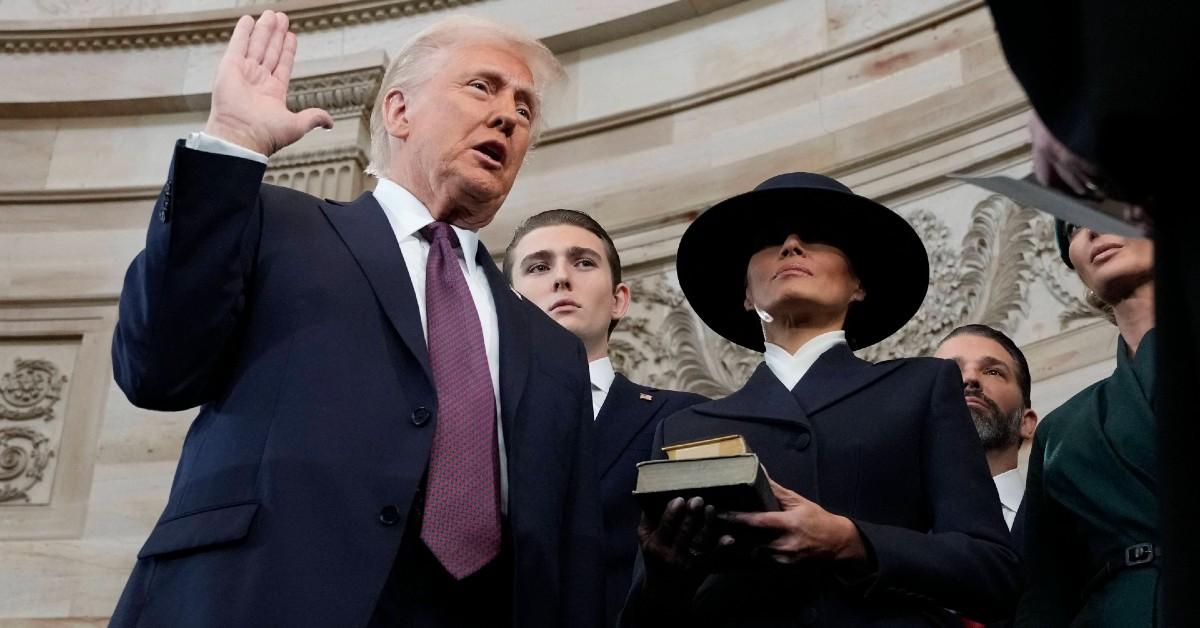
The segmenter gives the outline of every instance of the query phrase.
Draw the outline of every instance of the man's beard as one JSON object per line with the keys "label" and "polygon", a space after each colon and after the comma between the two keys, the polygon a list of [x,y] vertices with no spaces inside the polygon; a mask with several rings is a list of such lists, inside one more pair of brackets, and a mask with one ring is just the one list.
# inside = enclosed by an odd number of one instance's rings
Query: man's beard
{"label": "man's beard", "polygon": [[1002,411],[994,401],[981,393],[969,395],[987,404],[987,410],[976,406],[969,406],[970,413],[985,451],[1004,449],[1019,444],[1021,440],[1020,425],[1025,410],[1019,408],[1008,414]]}

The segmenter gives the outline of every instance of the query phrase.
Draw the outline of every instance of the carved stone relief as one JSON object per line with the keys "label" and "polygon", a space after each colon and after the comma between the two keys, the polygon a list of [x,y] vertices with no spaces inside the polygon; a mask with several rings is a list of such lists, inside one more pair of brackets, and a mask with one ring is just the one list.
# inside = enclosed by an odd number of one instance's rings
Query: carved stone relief
{"label": "carved stone relief", "polygon": [[[905,216],[923,239],[929,255],[931,272],[929,289],[922,307],[907,325],[885,341],[858,352],[862,358],[872,361],[931,354],[944,335],[958,325],[975,322],[991,325],[1015,337],[1030,313],[1030,291],[1035,285],[1052,295],[1059,327],[1101,315],[1083,300],[1083,289],[1076,276],[1059,261],[1051,219],[1040,212],[1018,206],[1001,196],[990,196],[973,206],[966,234],[956,241],[942,211],[919,207],[908,211]],[[630,280],[635,306],[613,335],[610,352],[616,369],[648,385],[692,391],[711,396],[724,396],[742,385],[762,356],[723,340],[704,325],[686,303],[672,271]]]}
{"label": "carved stone relief", "polygon": [[[48,504],[53,480],[54,460],[63,434],[63,407],[68,376],[61,372],[59,364],[67,363],[62,358],[73,359],[74,348],[50,343],[42,353],[55,359],[13,357],[9,370],[0,372],[0,507]],[[0,355],[12,355],[18,350],[27,355],[30,350],[37,351],[36,345],[6,346],[0,343]]]}
{"label": "carved stone relief", "polygon": [[68,379],[65,375],[60,375],[56,366],[48,360],[24,360],[16,358],[13,371],[0,375],[0,420],[17,421],[27,421],[41,418],[47,421],[54,419],[54,406],[61,397],[63,387]]}

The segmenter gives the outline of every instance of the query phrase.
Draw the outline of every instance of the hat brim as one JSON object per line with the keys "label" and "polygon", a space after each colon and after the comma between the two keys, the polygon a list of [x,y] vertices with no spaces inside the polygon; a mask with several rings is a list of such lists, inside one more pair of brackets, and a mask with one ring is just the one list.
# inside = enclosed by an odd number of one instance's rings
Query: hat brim
{"label": "hat brim", "polygon": [[751,191],[720,202],[696,218],[681,238],[677,259],[679,283],[692,308],[712,330],[732,342],[758,352],[765,351],[762,326],[755,312],[744,309],[747,266],[752,255],[766,247],[779,245],[788,234],[797,233],[803,240],[829,244],[843,251],[865,290],[865,300],[851,304],[844,326],[850,348],[859,349],[877,343],[901,329],[919,309],[927,291],[929,279],[928,255],[920,238],[908,222],[884,206],[857,195],[818,188],[779,188]]}

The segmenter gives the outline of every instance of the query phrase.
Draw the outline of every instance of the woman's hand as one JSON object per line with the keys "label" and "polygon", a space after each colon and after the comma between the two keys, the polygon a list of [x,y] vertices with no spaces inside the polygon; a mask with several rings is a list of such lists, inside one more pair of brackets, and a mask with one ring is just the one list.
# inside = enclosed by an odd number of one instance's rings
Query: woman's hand
{"label": "woman's hand", "polygon": [[830,513],[801,495],[782,486],[772,480],[769,484],[781,507],[781,511],[752,513],[736,512],[721,513],[718,518],[731,524],[772,531],[778,534],[772,542],[755,549],[775,562],[782,564],[792,564],[811,559],[829,559],[843,561],[863,561],[867,559],[867,551],[857,527],[848,518]]}

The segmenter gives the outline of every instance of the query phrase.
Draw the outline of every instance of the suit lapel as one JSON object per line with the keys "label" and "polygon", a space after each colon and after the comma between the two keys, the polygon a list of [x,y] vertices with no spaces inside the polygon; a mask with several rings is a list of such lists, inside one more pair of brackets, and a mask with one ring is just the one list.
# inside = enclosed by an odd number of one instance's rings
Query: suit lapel
{"label": "suit lapel", "polygon": [[652,390],[638,386],[620,374],[616,374],[615,378],[597,418],[596,424],[599,443],[598,463],[602,478],[609,471],[627,447],[657,413],[665,402],[665,396],[661,395],[648,400],[642,398],[641,393]]}
{"label": "suit lapel", "polygon": [[418,306],[406,264],[392,229],[383,210],[370,192],[366,192],[348,205],[327,201],[321,204],[322,210],[360,266],[389,320],[423,370],[432,390],[433,378]]}
{"label": "suit lapel", "polygon": [[520,301],[496,266],[484,245],[480,242],[477,250],[476,261],[486,274],[496,308],[500,342],[499,359],[501,418],[505,434],[505,445],[511,461],[516,441],[514,427],[515,414],[525,387],[531,362],[532,349],[527,312],[523,312]]}
{"label": "suit lapel", "polygon": [[801,425],[811,429],[811,424],[807,415],[794,396],[783,385],[765,363],[761,363],[744,386],[732,394],[721,399],[694,407],[695,411],[716,416],[792,426]]}
{"label": "suit lapel", "polygon": [[793,391],[795,398],[808,415],[813,415],[847,397],[894,371],[904,364],[901,360],[874,364],[858,359],[844,343],[831,348],[822,355],[798,383]]}

